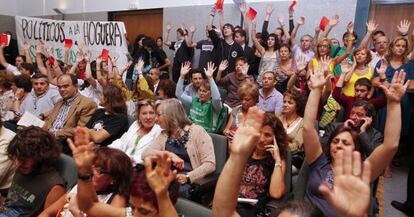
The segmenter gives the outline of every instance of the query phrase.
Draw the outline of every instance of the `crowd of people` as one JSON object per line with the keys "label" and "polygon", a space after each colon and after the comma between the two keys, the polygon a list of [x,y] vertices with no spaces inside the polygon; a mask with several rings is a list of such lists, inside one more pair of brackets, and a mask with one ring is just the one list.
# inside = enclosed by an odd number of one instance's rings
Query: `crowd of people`
{"label": "crowd of people", "polygon": [[[366,23],[366,34],[360,37],[355,33],[353,21],[348,23],[341,40],[329,37],[330,32],[341,21],[337,14],[331,18],[323,31],[317,25],[315,32],[297,37],[298,31],[305,23],[305,17],[294,17],[294,9],[289,9],[289,18],[279,17],[275,19],[279,26],[273,31],[267,30],[274,10],[270,4],[263,13],[265,17],[261,32],[257,32],[255,19],[251,20],[245,3],[239,7],[245,21],[243,27],[224,22],[223,9],[213,6],[209,12],[205,30],[206,39],[194,42],[195,27],[182,25],[176,29],[176,41],[169,41],[172,24],[166,25],[166,36],[154,39],[144,34],[138,35],[128,54],[130,61],[122,68],[117,65],[118,56],[112,55],[107,60],[99,56],[94,60],[87,47],[79,46],[75,63],[69,63],[70,48],[65,48],[64,60],[55,60],[48,42],[39,41],[33,58],[30,53],[28,44],[24,43],[22,55],[16,55],[18,48],[0,46],[0,63],[4,69],[0,71],[0,170],[1,216],[151,216],[168,217],[179,216],[173,205],[178,197],[192,199],[194,183],[214,173],[217,165],[213,141],[210,134],[221,134],[228,142],[228,157],[216,185],[212,207],[213,216],[299,216],[366,216],[369,206],[375,206],[375,191],[379,176],[392,177],[391,165],[398,164],[399,157],[409,151],[409,130],[413,128],[414,58],[413,49],[414,31],[410,32],[410,21],[404,20],[397,24],[397,37],[391,38],[372,20]],[[69,186],[56,165],[62,153],[72,157],[78,169],[77,186]],[[292,200],[289,180],[303,170],[308,171],[303,201]],[[411,166],[408,184],[407,200],[403,202],[393,201],[392,206],[409,215],[414,215],[413,166]],[[43,127],[23,127],[16,124],[27,112],[44,121]],[[200,50],[199,66],[193,65],[195,48]],[[167,57],[164,47],[174,51],[173,60]],[[218,27],[213,25],[217,13],[219,17]],[[277,207],[269,205],[273,200],[278,202]]]}

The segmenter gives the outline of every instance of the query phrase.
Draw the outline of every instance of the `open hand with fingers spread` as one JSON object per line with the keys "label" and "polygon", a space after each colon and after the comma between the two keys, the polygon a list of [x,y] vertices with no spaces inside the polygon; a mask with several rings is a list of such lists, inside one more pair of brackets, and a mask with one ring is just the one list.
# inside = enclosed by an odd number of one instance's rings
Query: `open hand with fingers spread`
{"label": "open hand with fingers spread", "polygon": [[403,69],[399,71],[396,71],[393,76],[393,78],[390,84],[389,85],[381,84],[380,87],[386,95],[389,102],[392,102],[399,103],[401,99],[405,93],[409,84],[409,80],[405,81],[405,78],[406,74]]}
{"label": "open hand with fingers spread", "polygon": [[73,139],[68,139],[67,141],[70,148],[72,150],[73,158],[79,170],[80,175],[81,174],[87,174],[91,175],[92,168],[94,157],[95,159],[95,154],[93,149],[94,145],[90,138],[89,130],[87,128],[83,127],[78,127],[74,129],[74,141],[71,140]]}
{"label": "open hand with fingers spread", "polygon": [[328,202],[337,212],[339,216],[348,217],[359,217],[366,216],[368,210],[370,199],[370,183],[371,167],[368,161],[365,161],[363,167],[361,164],[361,154],[357,151],[352,152],[348,149],[343,150],[339,150],[337,154],[337,159],[333,162],[334,182],[332,190],[326,184],[322,184],[319,189],[322,194]]}
{"label": "open hand with fingers spread", "polygon": [[213,75],[214,71],[218,68],[216,68],[214,63],[210,61],[210,62],[207,63],[207,68],[204,68],[204,71],[208,79],[211,79]]}
{"label": "open hand with fingers spread", "polygon": [[181,77],[184,78],[188,73],[191,69],[191,62],[187,61],[183,63],[182,62],[180,73]]}
{"label": "open hand with fingers spread", "polygon": [[398,32],[401,32],[399,33],[403,36],[406,36],[408,33],[411,23],[409,20],[401,20],[399,25],[397,26]]}

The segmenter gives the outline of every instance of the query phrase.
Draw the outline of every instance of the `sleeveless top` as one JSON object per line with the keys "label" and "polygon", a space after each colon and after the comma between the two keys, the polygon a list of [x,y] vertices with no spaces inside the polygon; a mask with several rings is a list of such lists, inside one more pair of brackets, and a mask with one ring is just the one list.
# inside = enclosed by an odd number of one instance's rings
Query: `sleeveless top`
{"label": "sleeveless top", "polygon": [[261,80],[264,72],[271,71],[275,72],[278,71],[279,67],[278,60],[278,56],[276,52],[272,52],[274,53],[270,56],[267,56],[265,55],[261,58],[259,66],[257,81],[259,83],[261,83]]}
{"label": "sleeveless top", "polygon": [[59,185],[64,186],[64,180],[60,175],[54,168],[48,171],[40,174],[31,175],[33,174],[26,175],[22,174],[17,170],[13,180],[12,185],[8,193],[7,200],[6,211],[7,213],[7,209],[11,209],[17,211],[21,217],[28,216],[37,216],[43,209],[44,203],[50,191],[54,186]]}
{"label": "sleeveless top", "polygon": [[354,97],[355,95],[355,84],[358,79],[362,78],[366,78],[370,80],[372,79],[373,75],[373,71],[371,66],[369,64],[368,66],[367,73],[366,73],[363,75],[357,75],[356,73],[352,72],[352,74],[349,80],[343,88],[343,93],[345,96],[349,96]]}

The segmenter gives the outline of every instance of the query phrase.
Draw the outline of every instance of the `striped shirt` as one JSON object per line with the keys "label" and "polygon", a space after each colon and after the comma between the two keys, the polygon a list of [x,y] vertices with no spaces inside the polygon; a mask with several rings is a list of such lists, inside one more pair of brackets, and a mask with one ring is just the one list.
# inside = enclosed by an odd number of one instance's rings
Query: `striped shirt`
{"label": "striped shirt", "polygon": [[77,93],[76,96],[67,100],[64,100],[63,104],[59,111],[55,120],[53,123],[52,128],[51,130],[54,131],[54,132],[59,130],[62,129],[67,116],[71,106],[75,100],[79,95],[79,93]]}

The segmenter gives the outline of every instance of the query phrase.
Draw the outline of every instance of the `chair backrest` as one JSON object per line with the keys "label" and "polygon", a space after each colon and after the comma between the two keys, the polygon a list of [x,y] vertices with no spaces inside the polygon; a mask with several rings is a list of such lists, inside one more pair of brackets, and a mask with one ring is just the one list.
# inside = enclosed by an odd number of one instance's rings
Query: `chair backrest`
{"label": "chair backrest", "polygon": [[285,176],[285,180],[284,178],[285,184],[285,195],[290,192],[291,192],[292,184],[292,155],[291,151],[287,151],[286,163]]}
{"label": "chair backrest", "polygon": [[180,198],[178,198],[177,203],[176,201],[175,207],[179,215],[182,215],[186,217],[212,217],[212,213],[211,209],[209,209],[201,205],[186,199]]}
{"label": "chair backrest", "polygon": [[296,200],[301,200],[304,198],[307,185],[308,181],[309,172],[310,172],[309,164],[305,160],[302,165],[299,171],[298,177],[296,182],[293,187],[293,192],[295,201]]}
{"label": "chair backrest", "polygon": [[64,154],[61,154],[56,166],[56,168],[62,176],[66,182],[66,189],[69,190],[77,183],[77,179],[78,175],[77,167],[72,157],[69,156]]}
{"label": "chair backrest", "polygon": [[227,147],[228,149],[227,139],[225,136],[217,134],[211,133],[209,133],[209,134],[212,139],[213,144],[214,148],[215,155],[216,161],[216,169],[214,173],[216,174],[220,174],[224,166],[227,159]]}

